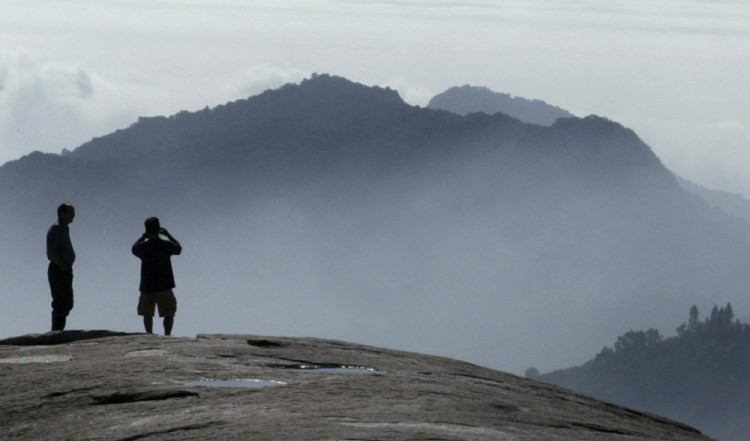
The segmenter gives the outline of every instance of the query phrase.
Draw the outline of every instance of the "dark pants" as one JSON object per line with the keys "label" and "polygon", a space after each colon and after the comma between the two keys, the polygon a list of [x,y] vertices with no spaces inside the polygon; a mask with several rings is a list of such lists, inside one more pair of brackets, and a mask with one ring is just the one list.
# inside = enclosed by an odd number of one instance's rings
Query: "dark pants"
{"label": "dark pants", "polygon": [[52,330],[64,330],[66,323],[66,319],[74,304],[72,283],[73,279],[73,274],[72,269],[65,271],[61,270],[56,264],[50,262],[48,269],[48,277],[52,298]]}

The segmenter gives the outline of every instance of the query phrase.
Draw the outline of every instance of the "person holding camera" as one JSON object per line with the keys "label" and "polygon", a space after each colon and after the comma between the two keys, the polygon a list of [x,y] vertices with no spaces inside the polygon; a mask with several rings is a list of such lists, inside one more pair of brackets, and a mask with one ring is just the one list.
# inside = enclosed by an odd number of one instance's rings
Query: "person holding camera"
{"label": "person holding camera", "polygon": [[[153,333],[153,318],[156,308],[158,307],[159,316],[163,318],[164,332],[167,336],[171,335],[177,306],[177,302],[173,290],[175,283],[171,260],[171,256],[180,254],[182,250],[180,243],[165,229],[161,228],[159,218],[151,217],[145,220],[145,233],[132,245],[132,253],[141,260],[140,283],[140,296],[137,311],[138,315],[142,316],[146,333]],[[164,236],[166,240],[159,237]]]}

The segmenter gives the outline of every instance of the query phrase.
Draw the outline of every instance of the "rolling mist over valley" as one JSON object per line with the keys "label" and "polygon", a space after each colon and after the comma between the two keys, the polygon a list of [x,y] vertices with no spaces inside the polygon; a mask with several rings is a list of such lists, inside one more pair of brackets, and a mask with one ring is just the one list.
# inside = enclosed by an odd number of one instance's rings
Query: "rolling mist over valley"
{"label": "rolling mist over valley", "polygon": [[130,254],[130,246],[142,234],[144,218],[155,215],[183,244],[183,255],[174,258],[178,305],[174,334],[191,336],[200,332],[246,333],[334,338],[453,357],[516,373],[533,366],[545,371],[575,365],[628,329],[677,323],[687,306],[733,303],[737,317],[745,317],[750,307],[745,291],[750,282],[750,223],[712,207],[682,187],[637,134],[615,122],[596,116],[559,118],[547,125],[530,124],[505,114],[459,113],[407,105],[393,90],[361,85],[339,77],[318,74],[304,81],[213,108],[140,119],[132,125],[60,154],[33,153],[0,166],[0,202],[4,206],[0,261],[3,308],[0,336],[48,331],[50,310],[43,239],[60,202],[70,201],[78,211],[70,233],[78,256],[75,269],[76,305],[69,318],[69,328],[139,331],[142,323],[136,313],[139,261]]}

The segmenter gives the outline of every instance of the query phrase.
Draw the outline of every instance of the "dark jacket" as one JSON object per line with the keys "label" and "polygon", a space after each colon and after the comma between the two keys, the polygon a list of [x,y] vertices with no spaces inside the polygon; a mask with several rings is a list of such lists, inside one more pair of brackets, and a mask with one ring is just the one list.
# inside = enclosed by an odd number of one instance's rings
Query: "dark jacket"
{"label": "dark jacket", "polygon": [[60,258],[68,267],[72,267],[76,257],[71,241],[69,233],[69,228],[67,225],[53,224],[48,231],[46,241],[48,248],[52,248],[56,250]]}
{"label": "dark jacket", "polygon": [[140,291],[150,293],[164,291],[175,287],[173,271],[170,259],[172,255],[179,255],[182,250],[180,244],[159,238],[148,240],[134,244],[132,248],[132,253],[141,259],[141,270]]}

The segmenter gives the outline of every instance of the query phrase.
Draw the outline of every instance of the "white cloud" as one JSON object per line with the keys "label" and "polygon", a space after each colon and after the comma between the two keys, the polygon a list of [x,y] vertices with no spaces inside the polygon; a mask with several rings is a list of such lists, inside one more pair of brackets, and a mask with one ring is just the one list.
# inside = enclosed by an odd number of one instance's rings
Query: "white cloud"
{"label": "white cloud", "polygon": [[144,97],[154,92],[147,87],[135,84],[115,84],[107,81],[76,63],[64,64],[47,60],[38,55],[20,51],[10,52],[0,52],[0,125],[0,162],[8,161],[34,150],[57,152],[64,148],[73,148],[88,140],[95,135],[102,135],[131,122],[144,107],[138,104]]}
{"label": "white cloud", "polygon": [[383,86],[397,90],[404,101],[412,105],[426,106],[429,101],[433,96],[443,91],[435,92],[426,87],[414,84],[403,78],[395,78],[386,81]]}
{"label": "white cloud", "polygon": [[245,98],[259,94],[268,89],[274,89],[288,83],[297,83],[311,74],[298,69],[285,69],[266,64],[259,64],[248,68],[230,77],[220,88],[220,98],[224,101],[228,101]]}
{"label": "white cloud", "polygon": [[226,74],[230,79],[216,87],[209,87],[190,80],[164,85],[144,76],[129,74],[123,78],[107,78],[79,63],[62,63],[26,51],[0,52],[0,164],[17,158],[34,150],[59,153],[62,149],[73,149],[96,136],[101,136],[130,125],[140,116],[167,115],[183,110],[196,110],[207,105],[212,106],[258,94],[267,89],[277,87],[290,82],[298,82],[307,76],[305,72],[295,69],[284,69],[265,64],[250,67],[234,75]]}

